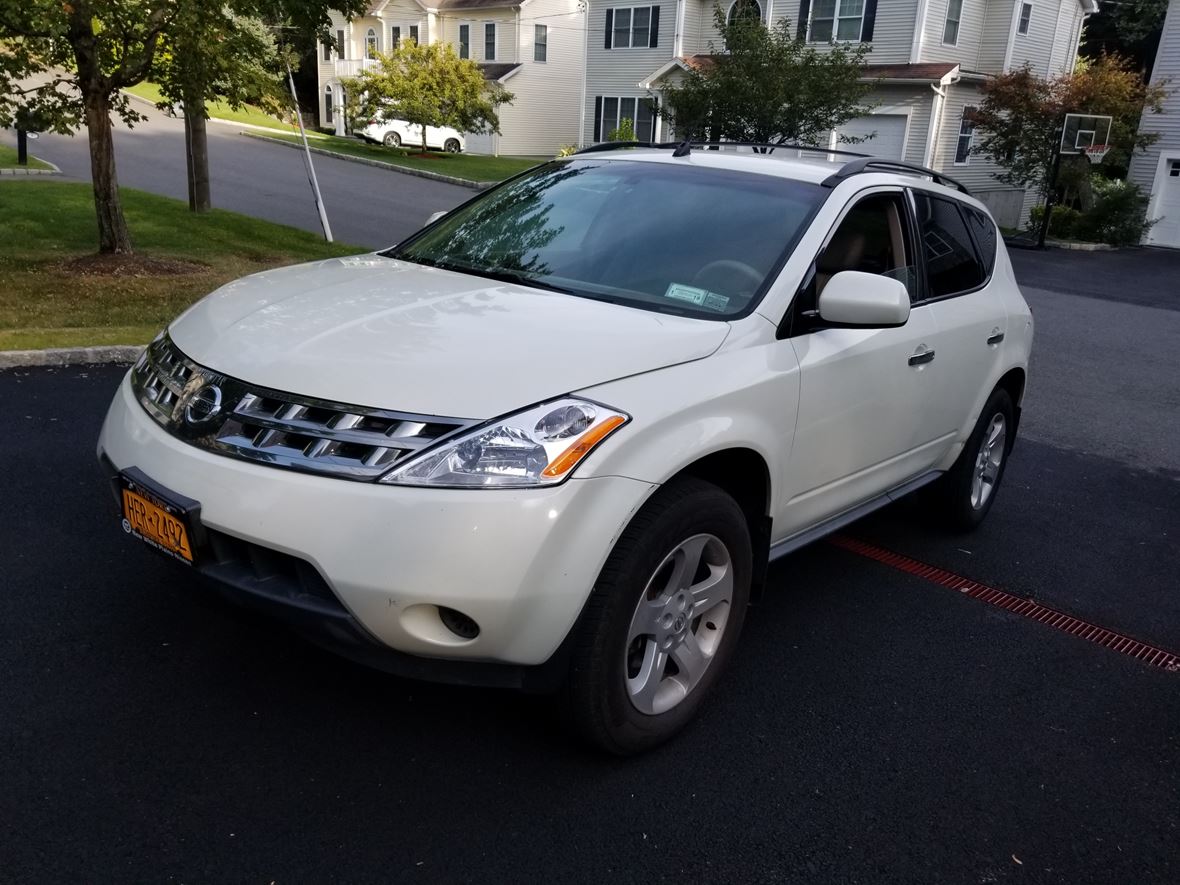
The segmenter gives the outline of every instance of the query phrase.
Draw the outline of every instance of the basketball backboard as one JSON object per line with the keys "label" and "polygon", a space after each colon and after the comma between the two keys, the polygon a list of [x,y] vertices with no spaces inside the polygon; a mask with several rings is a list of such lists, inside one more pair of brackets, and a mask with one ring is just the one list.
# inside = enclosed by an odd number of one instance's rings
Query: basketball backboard
{"label": "basketball backboard", "polygon": [[1065,118],[1060,149],[1060,154],[1082,154],[1089,146],[1109,144],[1112,117],[1107,115],[1090,115],[1070,113]]}

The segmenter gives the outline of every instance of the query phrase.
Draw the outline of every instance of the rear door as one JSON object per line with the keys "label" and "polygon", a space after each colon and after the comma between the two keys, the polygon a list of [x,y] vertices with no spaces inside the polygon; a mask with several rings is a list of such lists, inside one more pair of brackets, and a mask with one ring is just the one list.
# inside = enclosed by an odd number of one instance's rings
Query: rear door
{"label": "rear door", "polygon": [[784,481],[787,502],[774,519],[776,541],[877,496],[929,469],[937,458],[930,443],[938,434],[928,410],[937,389],[936,367],[924,356],[932,347],[937,329],[930,306],[915,305],[905,325],[893,329],[828,328],[809,316],[826,281],[843,269],[888,275],[905,282],[913,298],[919,295],[916,267],[918,254],[906,197],[902,188],[876,188],[858,195],[831,232],[789,314],[789,335],[800,365],[800,402],[796,429]]}
{"label": "rear door", "polygon": [[924,258],[925,294],[920,304],[930,309],[938,329],[933,343],[939,388],[932,406],[932,418],[937,424],[939,435],[947,435],[948,446],[973,425],[983,401],[998,375],[1003,341],[1007,333],[1007,317],[1003,300],[994,288],[992,273],[996,259],[998,231],[989,215],[950,197],[914,189],[912,195]]}

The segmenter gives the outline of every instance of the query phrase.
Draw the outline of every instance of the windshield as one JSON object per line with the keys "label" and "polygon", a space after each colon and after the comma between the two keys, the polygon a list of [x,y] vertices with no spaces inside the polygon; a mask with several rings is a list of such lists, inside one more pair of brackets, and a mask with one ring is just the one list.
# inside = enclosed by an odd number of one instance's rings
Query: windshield
{"label": "windshield", "polygon": [[549,163],[476,199],[386,254],[399,259],[656,311],[719,319],[731,318],[751,311],[803,231],[825,192],[817,185],[766,175],[705,168],[696,165],[590,158]]}

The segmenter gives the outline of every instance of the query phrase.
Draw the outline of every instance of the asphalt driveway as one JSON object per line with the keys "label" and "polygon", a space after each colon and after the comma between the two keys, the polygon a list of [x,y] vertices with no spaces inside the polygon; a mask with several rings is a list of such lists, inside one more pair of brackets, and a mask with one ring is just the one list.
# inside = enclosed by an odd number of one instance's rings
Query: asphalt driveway
{"label": "asphalt driveway", "polygon": [[[94,439],[120,368],[0,372],[4,482],[0,518],[0,881],[491,882],[1177,882],[1180,872],[1180,676],[825,542],[776,563],[769,592],[750,618],[731,671],[697,724],[675,742],[643,758],[621,762],[581,751],[555,726],[545,701],[511,694],[416,684],[359,669],[213,599],[191,575],[126,541],[93,458]],[[905,501],[853,526],[848,535],[1002,589],[1173,652],[1180,652],[1180,399],[1180,299],[1146,304],[1073,293],[1062,284],[1025,290],[1037,318],[1038,348],[1020,441],[989,522],[973,536],[949,536],[927,522],[919,504]],[[1022,280],[1051,279],[1051,255],[1016,257]],[[1142,292],[1159,281],[1154,277],[1122,286]]]}

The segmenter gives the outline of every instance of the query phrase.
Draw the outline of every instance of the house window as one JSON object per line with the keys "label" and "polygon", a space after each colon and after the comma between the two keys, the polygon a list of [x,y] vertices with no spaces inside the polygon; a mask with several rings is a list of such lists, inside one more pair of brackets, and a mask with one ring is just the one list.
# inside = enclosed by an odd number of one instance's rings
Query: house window
{"label": "house window", "polygon": [[539,62],[547,62],[547,25],[535,25],[534,50],[534,61]]}
{"label": "house window", "polygon": [[624,97],[600,97],[595,100],[595,119],[593,141],[598,142],[605,141],[621,124],[624,119],[630,120],[637,140],[647,142],[655,141],[655,125],[656,115],[653,101],[646,98]]}
{"label": "house window", "polygon": [[401,41],[401,30],[400,26],[392,26],[390,30],[391,34],[391,49],[400,47]]}
{"label": "house window", "polygon": [[326,86],[324,98],[324,125],[333,125],[334,121],[334,100],[333,91],[331,86]]}
{"label": "house window", "polygon": [[974,118],[976,108],[972,106],[964,107],[957,143],[954,165],[968,165],[970,153],[972,147],[975,127]]}
{"label": "house window", "polygon": [[610,8],[606,10],[605,41],[605,49],[623,48],[656,48],[658,44],[659,16],[659,7],[654,6]]}
{"label": "house window", "polygon": [[762,21],[762,8],[758,0],[736,0],[730,7],[727,16],[727,20],[728,24],[732,25],[740,19],[746,19],[754,21]]}
{"label": "house window", "polygon": [[1180,177],[1180,161],[1172,160],[1169,164],[1169,177]]}
{"label": "house window", "polygon": [[419,28],[416,24],[409,26],[409,38],[415,46],[419,45]]}
{"label": "house window", "polygon": [[836,41],[859,41],[861,37],[865,4],[865,0],[815,0],[812,10],[809,41],[820,43]]}
{"label": "house window", "polygon": [[1017,32],[1021,35],[1028,35],[1033,7],[1032,3],[1026,2],[1021,5],[1019,22]]}
{"label": "house window", "polygon": [[373,28],[368,28],[366,35],[366,58],[374,58],[380,51],[378,35]]}
{"label": "house window", "polygon": [[347,49],[345,39],[345,32],[342,28],[336,31],[336,36],[338,56],[341,59],[347,59]]}
{"label": "house window", "polygon": [[467,24],[461,24],[458,30],[459,38],[459,57],[462,59],[470,59],[470,26]]}
{"label": "house window", "polygon": [[957,41],[962,10],[962,0],[949,0],[948,4],[943,36],[942,40],[943,44],[950,45],[956,45]]}
{"label": "house window", "polygon": [[495,23],[485,23],[484,48],[484,59],[487,61],[493,61],[496,57],[496,27]]}
{"label": "house window", "polygon": [[325,42],[322,45],[322,62],[330,62],[332,59],[332,49],[331,44]]}

